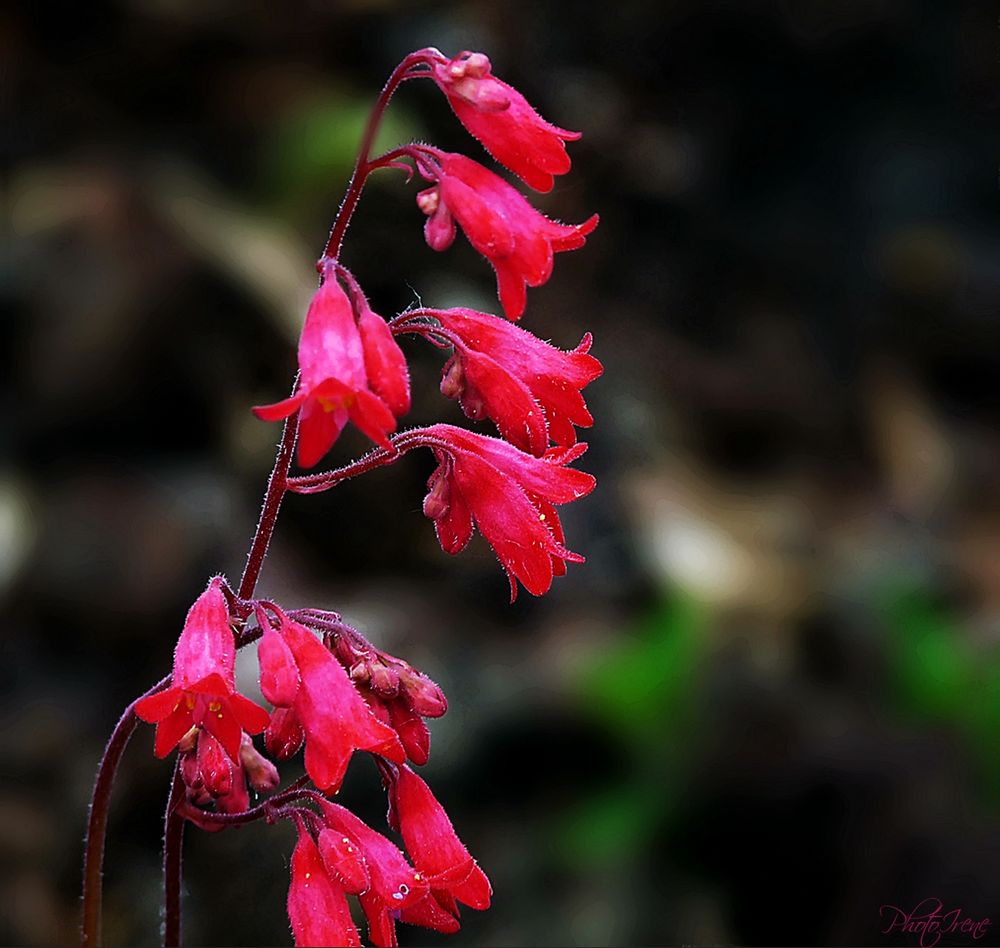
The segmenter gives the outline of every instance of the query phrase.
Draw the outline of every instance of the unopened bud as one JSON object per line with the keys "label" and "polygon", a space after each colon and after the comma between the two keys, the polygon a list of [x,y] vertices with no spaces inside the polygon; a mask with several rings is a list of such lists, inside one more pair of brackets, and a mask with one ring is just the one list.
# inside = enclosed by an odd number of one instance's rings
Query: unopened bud
{"label": "unopened bud", "polygon": [[262,694],[273,705],[287,707],[293,705],[300,682],[300,676],[293,654],[281,634],[268,627],[264,632],[258,647],[258,655],[260,670],[260,683]]}
{"label": "unopened bud", "polygon": [[331,646],[331,651],[340,663],[347,669],[352,669],[359,661],[361,654],[345,636],[339,635],[334,637]]}
{"label": "unopened bud", "polygon": [[377,661],[370,664],[369,686],[372,690],[383,697],[395,697],[399,690],[400,684],[400,676],[398,671]]}
{"label": "unopened bud", "polygon": [[400,674],[400,687],[405,694],[412,709],[421,716],[435,718],[444,715],[447,710],[447,701],[440,687],[427,676],[410,667]]}
{"label": "unopened bud", "polygon": [[423,502],[423,513],[430,519],[435,520],[445,515],[450,508],[450,491],[448,478],[444,476],[438,476],[433,482]]}
{"label": "unopened bud", "polygon": [[233,764],[220,743],[206,731],[202,731],[198,739],[197,758],[201,778],[207,791],[214,797],[220,797],[229,794],[233,788],[234,774]]}
{"label": "unopened bud", "polygon": [[300,749],[304,740],[304,734],[298,718],[293,709],[289,708],[276,708],[272,713],[270,721],[265,731],[265,745],[268,752],[274,759],[281,761],[289,759]]}
{"label": "unopened bud", "polygon": [[197,793],[204,789],[204,783],[201,777],[196,753],[189,751],[180,755],[180,769],[181,779],[187,787],[190,793]]}
{"label": "unopened bud", "polygon": [[407,756],[415,765],[422,766],[428,761],[430,746],[430,733],[422,718],[406,704],[402,698],[389,704],[390,723],[399,737]]}
{"label": "unopened bud", "polygon": [[346,893],[356,895],[367,891],[370,885],[370,875],[364,858],[356,842],[336,829],[326,828],[320,832],[317,843],[321,857],[328,874],[340,884]]}
{"label": "unopened bud", "polygon": [[252,788],[259,793],[265,793],[275,790],[280,782],[280,775],[275,765],[258,752],[248,734],[244,733],[240,748],[239,757],[245,771],[247,780]]}
{"label": "unopened bud", "polygon": [[216,811],[223,813],[236,813],[246,811],[249,807],[249,795],[243,769],[238,767],[233,769],[233,780],[230,792],[216,799]]}

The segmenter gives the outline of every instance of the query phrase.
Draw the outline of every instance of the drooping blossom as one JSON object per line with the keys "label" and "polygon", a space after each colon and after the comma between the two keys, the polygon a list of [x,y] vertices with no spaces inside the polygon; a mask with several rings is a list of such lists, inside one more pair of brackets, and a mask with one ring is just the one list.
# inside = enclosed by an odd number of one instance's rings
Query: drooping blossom
{"label": "drooping blossom", "polygon": [[404,855],[394,843],[374,830],[344,807],[329,802],[321,804],[324,822],[328,828],[337,833],[362,855],[369,880],[369,887],[360,894],[360,902],[368,921],[370,941],[383,948],[396,945],[395,921],[400,912],[417,904],[428,895],[429,890],[421,875],[407,861]]}
{"label": "drooping blossom", "polygon": [[[460,900],[476,908],[486,908],[489,903],[489,883],[459,842],[460,853],[452,846],[451,839],[442,839],[443,850],[431,862],[445,868],[431,875],[409,863],[403,853],[393,842],[369,827],[355,815],[341,806],[324,801],[321,805],[324,821],[332,833],[340,836],[340,844],[333,858],[338,858],[349,849],[348,871],[355,869],[354,854],[360,855],[368,880],[368,887],[360,892],[359,900],[368,922],[370,940],[381,948],[391,948],[398,944],[395,927],[396,920],[449,934],[459,930],[458,912],[453,891],[469,898]],[[333,861],[323,851],[329,873]],[[419,822],[420,816],[409,810],[407,814]]]}
{"label": "drooping blossom", "polygon": [[297,390],[291,397],[271,405],[254,407],[257,417],[266,421],[281,420],[300,410],[297,456],[300,467],[313,467],[334,444],[347,422],[351,421],[366,435],[382,447],[389,447],[388,434],[396,428],[395,408],[401,412],[408,406],[409,392],[405,363],[395,358],[396,347],[384,322],[369,311],[361,323],[357,321],[349,299],[333,274],[329,273],[309,305],[298,347],[299,380]]}
{"label": "drooping blossom", "polygon": [[538,192],[549,192],[553,186],[553,176],[567,173],[572,165],[563,143],[579,139],[581,134],[554,126],[542,118],[516,89],[492,75],[490,60],[483,53],[464,51],[453,59],[440,61],[433,66],[433,79],[444,93],[459,120],[493,157]]}
{"label": "drooping blossom", "polygon": [[291,859],[291,878],[287,900],[287,908],[296,946],[361,946],[360,936],[353,922],[343,886],[329,876],[320,851],[308,830],[300,820],[298,840]]}
{"label": "drooping blossom", "polygon": [[270,629],[258,654],[261,665],[262,692],[273,704],[291,708],[305,740],[305,767],[314,783],[325,792],[339,789],[351,757],[356,750],[370,751],[397,762],[404,761],[405,753],[395,732],[375,717],[339,662],[308,629],[298,623],[285,619],[279,632]]}
{"label": "drooping blossom", "polygon": [[456,900],[479,911],[490,906],[492,890],[487,877],[458,837],[446,812],[423,780],[405,764],[391,769],[392,774],[388,786],[390,807],[414,866],[421,872],[439,906],[457,915]]}
{"label": "drooping blossom", "polygon": [[[442,371],[441,392],[448,397],[458,399],[467,416],[476,420],[487,417],[494,421],[503,437],[523,450],[540,457],[551,442],[568,447],[576,442],[575,426],[588,427],[594,422],[580,391],[604,371],[599,361],[588,353],[593,339],[588,332],[576,349],[566,353],[505,319],[464,308],[441,310],[420,310],[408,319],[404,316],[397,322],[397,332],[417,332],[445,337],[456,349]],[[425,324],[424,317],[434,318],[439,326]]]}
{"label": "drooping blossom", "polygon": [[592,475],[565,466],[585,452],[587,445],[580,443],[571,448],[552,448],[539,458],[526,453],[505,441],[442,424],[409,433],[412,440],[432,448],[439,465],[430,477],[422,510],[434,522],[438,539],[446,553],[458,554],[470,541],[474,523],[497,555],[509,578],[512,602],[516,596],[518,579],[532,595],[541,595],[550,588],[553,576],[565,573],[565,562],[583,562],[584,558],[566,548],[561,524],[553,505],[567,503],[588,494],[596,484]]}
{"label": "drooping blossom", "polygon": [[156,756],[164,758],[193,727],[202,727],[216,738],[232,762],[237,763],[242,733],[257,734],[264,730],[269,720],[266,711],[236,691],[234,678],[235,644],[226,601],[221,588],[221,581],[216,577],[191,607],[175,649],[171,687],[141,700],[135,704],[135,713],[143,720],[157,725],[154,749]]}
{"label": "drooping blossom", "polygon": [[480,164],[460,154],[444,152],[428,146],[415,146],[411,151],[422,175],[435,184],[417,195],[418,206],[428,217],[425,227],[425,237],[431,248],[440,251],[451,245],[455,235],[455,220],[459,224],[472,246],[490,262],[496,272],[499,299],[508,318],[515,321],[523,314],[526,304],[526,287],[543,285],[551,277],[554,253],[581,248],[600,220],[596,214],[580,225],[566,225],[551,220],[532,207],[515,188]]}
{"label": "drooping blossom", "polygon": [[358,329],[361,336],[365,368],[372,390],[389,408],[397,418],[409,413],[411,402],[409,373],[405,357],[385,320],[373,311],[359,284],[350,272],[345,269],[340,271],[348,284],[351,300],[358,317]]}

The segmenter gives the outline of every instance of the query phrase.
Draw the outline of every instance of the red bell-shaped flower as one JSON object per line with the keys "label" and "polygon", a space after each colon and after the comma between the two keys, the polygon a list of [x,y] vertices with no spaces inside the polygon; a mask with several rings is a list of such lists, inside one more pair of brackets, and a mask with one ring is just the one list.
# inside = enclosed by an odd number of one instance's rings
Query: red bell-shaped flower
{"label": "red bell-shaped flower", "polygon": [[439,465],[430,477],[423,507],[425,515],[434,521],[438,538],[445,552],[456,554],[466,547],[475,524],[495,551],[510,580],[512,602],[516,595],[518,579],[532,595],[541,595],[550,588],[553,576],[563,574],[566,562],[583,562],[583,557],[566,549],[561,524],[553,505],[566,503],[588,494],[596,484],[592,475],[565,466],[586,451],[586,445],[581,443],[570,449],[553,448],[537,459],[503,440],[484,436],[449,425],[440,424],[410,433],[410,437],[433,449]]}
{"label": "red bell-shaped flower", "polygon": [[443,906],[451,899],[481,910],[489,907],[492,893],[489,881],[458,837],[447,814],[423,780],[406,765],[395,768],[389,784],[390,804],[411,859],[435,895],[442,895],[438,900]]}
{"label": "red bell-shaped flower", "polygon": [[349,420],[380,446],[389,447],[388,434],[396,428],[396,420],[392,407],[403,409],[408,403],[408,382],[399,375],[405,372],[405,361],[401,365],[385,342],[385,332],[378,330],[368,318],[363,331],[359,328],[351,303],[333,273],[329,273],[313,299],[306,316],[298,348],[299,380],[297,391],[289,398],[275,404],[253,408],[257,417],[267,421],[281,420],[300,410],[297,457],[300,467],[313,467],[330,449]]}
{"label": "red bell-shaped flower", "polygon": [[356,750],[371,751],[396,762],[404,761],[405,752],[395,732],[376,719],[340,663],[306,627],[285,618],[278,633],[285,648],[279,648],[275,639],[272,645],[259,651],[262,681],[272,682],[282,678],[291,679],[287,673],[289,656],[297,671],[298,686],[293,690],[272,691],[271,696],[290,703],[295,723],[301,728],[305,741],[305,766],[312,780],[324,793],[339,789],[351,757]]}
{"label": "red bell-shaped flower", "polygon": [[190,609],[176,647],[171,685],[168,689],[140,700],[135,704],[135,713],[143,720],[157,725],[154,751],[157,757],[165,757],[193,727],[201,726],[216,738],[231,760],[237,764],[242,733],[258,734],[269,724],[267,712],[236,691],[234,677],[235,645],[228,609],[219,578],[215,578]]}
{"label": "red bell-shaped flower", "polygon": [[551,277],[554,253],[580,248],[597,225],[599,217],[594,215],[580,225],[565,225],[549,219],[536,210],[515,188],[480,164],[460,154],[443,152],[428,146],[419,146],[412,150],[422,176],[437,183],[418,195],[418,205],[429,218],[424,232],[429,244],[435,250],[447,249],[453,239],[455,230],[453,220],[458,222],[472,246],[490,261],[496,272],[499,298],[508,319],[517,320],[523,314],[526,304],[526,286],[538,287]]}
{"label": "red bell-shaped flower", "polygon": [[[592,338],[588,332],[576,349],[566,353],[503,318],[463,308],[443,310],[422,309],[400,317],[393,323],[396,333],[414,332],[447,339],[456,350],[442,372],[441,392],[449,397],[458,399],[467,416],[476,420],[487,417],[494,421],[503,437],[523,450],[541,457],[551,441],[568,447],[576,442],[575,426],[588,427],[594,422],[581,393],[583,388],[602,374],[602,364],[589,354]],[[438,321],[437,325],[426,322],[428,318]]]}
{"label": "red bell-shaped flower", "polygon": [[343,886],[329,876],[319,850],[305,826],[300,822],[298,839],[291,861],[291,878],[287,901],[287,908],[296,946],[361,946],[360,936],[353,922]]}
{"label": "red bell-shaped flower", "polygon": [[464,51],[452,60],[444,59],[433,66],[433,79],[444,93],[459,120],[493,157],[537,191],[546,192],[552,189],[554,176],[570,171],[571,163],[564,142],[580,139],[580,133],[559,128],[544,120],[517,90],[493,76],[489,59],[482,53]]}

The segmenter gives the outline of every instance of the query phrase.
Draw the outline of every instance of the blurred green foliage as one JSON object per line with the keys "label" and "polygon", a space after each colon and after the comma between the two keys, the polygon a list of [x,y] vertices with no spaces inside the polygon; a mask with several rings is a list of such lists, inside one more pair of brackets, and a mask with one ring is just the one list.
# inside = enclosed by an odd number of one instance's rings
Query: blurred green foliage
{"label": "blurred green foliage", "polygon": [[887,597],[884,610],[889,629],[888,658],[899,709],[906,715],[920,722],[947,724],[957,729],[977,753],[991,797],[1000,803],[1000,652],[994,646],[991,653],[969,641],[961,624],[949,611],[938,604],[927,590],[915,587],[897,591]]}
{"label": "blurred green foliage", "polygon": [[[261,177],[268,196],[276,208],[290,210],[310,203],[316,194],[327,194],[350,174],[371,107],[371,92],[351,93],[328,90],[306,98],[270,128],[261,149]],[[372,151],[373,157],[400,144],[425,137],[418,121],[401,103],[394,102],[392,109],[385,114]]]}
{"label": "blurred green foliage", "polygon": [[709,607],[682,593],[673,593],[609,648],[598,653],[585,665],[576,684],[576,697],[586,717],[629,749],[631,771],[619,773],[615,784],[585,794],[568,811],[557,830],[559,852],[571,863],[600,864],[633,857],[650,837],[650,831],[670,817],[692,747],[685,739],[697,713],[697,693],[703,678],[700,668],[707,651]]}

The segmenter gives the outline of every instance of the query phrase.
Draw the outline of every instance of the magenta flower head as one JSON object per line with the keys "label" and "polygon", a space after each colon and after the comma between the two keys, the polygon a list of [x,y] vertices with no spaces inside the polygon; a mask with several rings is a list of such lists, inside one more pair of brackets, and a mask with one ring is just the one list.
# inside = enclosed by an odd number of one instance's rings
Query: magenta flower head
{"label": "magenta flower head", "polygon": [[549,219],[533,208],[515,188],[480,164],[460,154],[444,152],[422,145],[414,151],[418,168],[425,178],[436,182],[434,186],[419,193],[417,197],[418,206],[429,216],[424,228],[427,242],[435,250],[445,250],[454,239],[456,220],[474,248],[490,262],[496,272],[499,297],[507,318],[517,321],[523,313],[526,305],[526,286],[538,287],[551,277],[554,253],[581,248],[600,220],[596,214],[580,225],[565,225]]}
{"label": "magenta flower head", "polygon": [[351,757],[356,750],[370,751],[400,764],[405,758],[405,752],[394,730],[375,717],[339,662],[307,628],[295,622],[284,620],[279,633],[271,631],[259,652],[262,685],[269,700],[292,708],[305,740],[305,767],[316,786],[326,793],[339,789]]}
{"label": "magenta flower head", "polygon": [[[588,427],[594,422],[580,391],[603,373],[602,363],[588,353],[593,339],[588,332],[576,349],[566,353],[502,318],[468,309],[456,308],[447,310],[419,310],[398,319],[393,326],[397,333],[411,332],[444,337],[456,350],[442,372],[441,391],[445,396],[458,399],[466,415],[474,420],[490,417],[506,440],[536,456],[543,455],[550,441],[568,447],[576,442],[575,426]],[[436,320],[438,325],[425,323],[428,318]]]}
{"label": "magenta flower head", "polygon": [[483,53],[464,51],[452,60],[443,59],[433,67],[433,79],[444,93],[459,120],[496,160],[521,178],[528,185],[539,192],[549,192],[553,186],[553,176],[567,173],[572,165],[563,143],[580,139],[580,133],[559,128],[545,121],[517,90],[492,75],[490,60]]}
{"label": "magenta flower head", "polygon": [[464,549],[472,535],[474,522],[493,549],[509,577],[512,602],[516,597],[518,579],[529,593],[540,596],[550,588],[553,576],[565,573],[565,562],[583,562],[585,558],[565,548],[561,524],[553,505],[570,502],[588,494],[596,484],[592,475],[565,466],[586,451],[586,445],[581,443],[570,449],[552,449],[539,459],[502,440],[477,434],[444,423],[411,433],[414,440],[432,448],[439,465],[430,477],[423,507],[425,515],[434,521],[438,540],[445,551],[454,555]]}
{"label": "magenta flower head", "polygon": [[328,273],[322,286],[317,290],[305,318],[298,349],[299,379],[297,391],[289,398],[275,404],[253,408],[257,417],[266,421],[282,420],[300,409],[298,460],[300,467],[313,467],[330,449],[349,420],[380,446],[389,447],[387,435],[397,427],[393,407],[403,413],[409,406],[409,391],[405,364],[383,321],[368,310],[360,327],[349,299],[332,273]]}
{"label": "magenta flower head", "polygon": [[268,722],[267,712],[236,691],[234,678],[235,644],[226,601],[221,588],[221,580],[215,578],[191,607],[175,649],[171,687],[142,699],[135,704],[135,713],[143,720],[157,725],[154,751],[157,757],[165,757],[193,727],[202,727],[215,737],[230,759],[237,764],[242,733],[257,734],[264,730]]}

